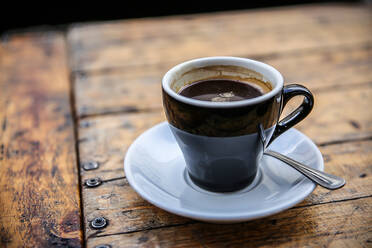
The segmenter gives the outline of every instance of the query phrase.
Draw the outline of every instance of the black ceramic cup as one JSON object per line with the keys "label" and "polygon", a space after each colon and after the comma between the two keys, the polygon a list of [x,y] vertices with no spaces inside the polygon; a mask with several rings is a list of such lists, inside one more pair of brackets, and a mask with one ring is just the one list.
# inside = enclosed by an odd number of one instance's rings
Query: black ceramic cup
{"label": "black ceramic cup", "polygon": [[[264,150],[274,139],[306,117],[311,112],[313,105],[313,97],[310,91],[303,86],[295,84],[283,86],[283,76],[273,67],[264,63],[244,58],[232,57],[207,57],[184,62],[170,69],[163,78],[162,82],[163,104],[169,126],[183,154],[189,176],[195,184],[205,189],[217,192],[226,192],[239,190],[249,185],[255,179]],[[261,96],[245,100],[230,102],[216,102],[196,100],[178,94],[179,90],[184,86],[199,80],[225,78],[237,78],[243,82],[252,78],[258,79],[266,84],[270,85],[271,90]],[[298,95],[305,96],[302,104],[286,117],[279,121],[280,114],[288,101],[293,97]]]}

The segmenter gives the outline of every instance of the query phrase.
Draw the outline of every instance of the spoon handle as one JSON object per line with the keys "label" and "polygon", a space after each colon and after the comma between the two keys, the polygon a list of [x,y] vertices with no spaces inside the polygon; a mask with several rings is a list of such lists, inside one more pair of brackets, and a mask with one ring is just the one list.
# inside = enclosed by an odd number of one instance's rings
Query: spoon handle
{"label": "spoon handle", "polygon": [[333,175],[314,169],[290,158],[286,156],[271,150],[268,150],[263,153],[266,155],[268,155],[278,159],[286,163],[295,169],[314,182],[319,185],[325,188],[332,190],[340,188],[344,186],[346,182],[344,179],[337,176]]}

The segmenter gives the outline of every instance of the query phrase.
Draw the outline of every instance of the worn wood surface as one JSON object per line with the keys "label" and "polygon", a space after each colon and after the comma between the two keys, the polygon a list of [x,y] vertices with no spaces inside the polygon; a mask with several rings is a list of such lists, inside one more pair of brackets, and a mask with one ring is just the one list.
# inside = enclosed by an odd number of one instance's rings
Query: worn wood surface
{"label": "worn wood surface", "polygon": [[135,20],[129,20],[93,25],[78,25],[68,33],[68,37],[72,51],[71,62],[74,71],[103,71],[115,68],[143,65],[171,63],[175,64],[191,58],[206,56],[227,55],[251,57],[272,54],[277,54],[299,50],[310,50],[335,46],[361,43],[372,40],[371,31],[372,21],[369,8],[364,6],[342,5],[310,5],[308,6],[298,6],[265,10],[255,10],[175,17],[159,18],[147,18]]}
{"label": "worn wood surface", "polygon": [[[161,88],[160,84],[162,77],[166,71],[176,64],[166,63],[166,64],[125,67],[105,73],[96,73],[82,72],[74,74],[77,112],[80,117],[85,117],[95,115],[121,112],[148,111],[162,109],[160,92]],[[257,59],[261,60],[276,67],[283,75],[287,84],[292,83],[302,83],[313,91],[323,91],[338,88],[353,88],[365,84],[370,84],[372,76],[372,42],[367,42],[362,44],[322,48],[310,51],[306,50],[295,51],[291,53],[285,53],[277,55],[257,56]]]}
{"label": "worn wood surface", "polygon": [[[295,247],[368,247],[372,241],[370,205],[371,201],[372,147],[371,81],[372,53],[372,12],[366,6],[350,5],[311,5],[276,9],[218,13],[213,14],[130,20],[88,25],[78,25],[69,30],[68,37],[77,114],[79,118],[78,137],[79,160],[81,165],[91,162],[97,162],[100,168],[87,171],[81,168],[81,183],[90,178],[101,178],[103,183],[95,188],[83,187],[85,232],[88,247],[107,243],[115,247]],[[342,176],[347,180],[347,185],[339,191],[329,191],[318,188],[304,201],[288,211],[263,219],[240,224],[221,226],[202,223],[168,213],[148,203],[130,188],[123,171],[123,160],[126,151],[135,138],[147,129],[164,120],[162,108],[160,86],[162,75],[173,65],[190,58],[216,55],[230,55],[254,58],[270,64],[279,69],[285,77],[286,83],[302,83],[315,93],[315,107],[311,115],[296,127],[315,141],[319,146],[325,161],[325,171]],[[89,228],[90,221],[101,215],[109,220],[109,225],[100,231]],[[287,106],[286,114],[295,107],[301,99],[296,99]]]}
{"label": "worn wood surface", "polygon": [[306,207],[297,207],[273,216],[240,224],[228,225],[216,225],[197,222],[171,226],[164,228],[158,228],[140,232],[135,232],[119,235],[112,235],[88,239],[88,247],[104,244],[110,244],[116,247],[351,247],[355,248],[371,246],[371,231],[372,220],[365,213],[371,213],[372,198],[368,197],[344,202],[337,202]]}
{"label": "worn wood surface", "polygon": [[69,98],[70,90],[68,75],[65,40],[61,33],[43,33],[14,36],[0,42],[0,247],[82,247],[82,227],[80,223],[80,209],[79,186],[73,124]]}

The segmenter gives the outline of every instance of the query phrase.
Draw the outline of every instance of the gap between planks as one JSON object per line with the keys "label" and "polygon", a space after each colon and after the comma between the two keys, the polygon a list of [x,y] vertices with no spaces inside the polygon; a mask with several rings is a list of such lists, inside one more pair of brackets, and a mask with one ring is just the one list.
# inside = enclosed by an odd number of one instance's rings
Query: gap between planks
{"label": "gap between planks", "polygon": [[106,237],[111,236],[122,235],[147,231],[159,229],[176,227],[181,226],[185,226],[197,223],[199,223],[200,222],[190,219],[190,222],[185,223],[173,224],[161,226],[145,228],[140,230],[129,231],[125,232],[121,232],[109,234],[97,235],[101,232],[99,231],[98,231],[88,236],[88,239]]}
{"label": "gap between planks", "polygon": [[329,141],[315,144],[318,146],[323,147],[331,145],[335,145],[340,144],[353,142],[364,141],[372,140],[372,135],[370,136],[362,137],[352,138],[348,138],[337,140]]}
{"label": "gap between planks", "polygon": [[[140,109],[133,107],[129,108],[123,108],[123,110],[113,111],[109,111],[100,113],[88,114],[83,114],[79,116],[76,116],[76,117],[78,121],[93,118],[98,118],[104,116],[116,116],[125,114],[142,113],[153,113],[158,112],[163,110],[163,108],[156,108]],[[357,87],[370,86],[372,87],[372,81],[368,81],[370,82],[363,82],[351,85],[344,85],[338,86],[335,90],[335,85],[331,85],[327,87],[312,90],[313,93],[316,94],[320,92],[337,91],[347,90],[353,88]],[[75,104],[74,106],[74,116],[76,113],[76,106]]]}
{"label": "gap between planks", "polygon": [[[119,116],[127,114],[140,113],[155,113],[161,111],[162,109],[150,109],[148,110],[138,110],[134,112],[119,111],[115,112],[110,112],[99,114],[85,115],[78,118],[78,122],[83,121],[86,119],[94,118],[98,118],[106,116]],[[316,143],[317,146],[322,147],[328,146],[330,145],[334,145],[353,142],[364,141],[372,140],[372,134],[362,137],[348,138],[332,140],[329,141]],[[104,182],[109,181],[119,180],[126,177],[120,177],[116,178],[113,178],[109,180],[104,181]],[[79,139],[76,139],[77,149],[77,154],[78,154],[79,147],[78,149]],[[371,84],[372,83],[367,83],[367,85]],[[78,128],[78,123],[77,124],[77,130]],[[79,173],[79,178],[80,176],[80,171]]]}
{"label": "gap between planks", "polygon": [[92,118],[98,118],[102,116],[112,116],[125,114],[140,113],[148,113],[161,111],[164,109],[160,108],[144,109],[140,109],[133,107],[129,107],[131,108],[124,108],[123,110],[113,111],[109,111],[101,113],[87,114],[83,114],[79,116],[78,117],[79,120],[82,120]]}
{"label": "gap between planks", "polygon": [[71,54],[70,56],[71,51],[69,43],[67,40],[67,34],[65,31],[63,34],[63,38],[65,42],[66,46],[66,54],[67,62],[68,78],[70,86],[69,96],[71,113],[72,114],[74,143],[75,147],[75,152],[77,159],[77,172],[79,183],[79,187],[80,209],[81,214],[80,218],[82,230],[82,242],[84,247],[88,246],[86,245],[86,234],[85,230],[86,230],[85,220],[84,205],[82,177],[81,176],[80,162],[79,141],[78,143],[79,137],[79,118],[77,114],[76,99],[74,89],[75,77],[72,77],[70,60]]}
{"label": "gap between planks", "polygon": [[[292,51],[271,52],[264,54],[242,54],[230,55],[232,56],[248,58],[261,61],[265,60],[274,59],[285,57],[292,57],[303,56],[314,53],[319,52],[333,52],[349,50],[368,49],[372,47],[372,41],[364,41],[352,44],[345,44],[333,46],[316,47],[300,49],[290,50]],[[158,66],[160,67],[164,64],[154,63],[146,63],[148,64],[130,65],[113,67],[109,67],[97,69],[91,69],[77,70],[71,69],[71,76],[92,76],[106,74],[115,73],[120,71],[124,69],[136,68],[150,66]],[[171,66],[179,63],[179,61],[167,61],[166,64]]]}
{"label": "gap between planks", "polygon": [[[92,234],[87,237],[88,239],[106,237],[112,236],[123,235],[141,232],[159,229],[163,229],[175,227],[180,226],[184,226],[191,225],[199,223],[205,223],[190,219],[190,222],[174,224],[160,226],[152,227],[130,231],[107,234],[100,235],[98,234],[102,232],[98,231]],[[368,196],[357,197],[353,198],[337,200],[333,201],[325,202],[309,205],[299,206],[295,206],[289,209],[296,209],[312,207],[321,205],[332,204],[336,204],[342,202],[354,201],[357,200],[364,199],[372,197],[372,195],[368,195]]]}
{"label": "gap between planks", "polygon": [[[77,111],[78,115],[88,117],[92,115],[111,113],[130,112],[134,113],[138,110],[161,109],[161,77],[172,64],[162,63],[157,66],[141,66],[105,74],[88,76],[75,75],[76,79],[75,88]],[[369,55],[372,55],[372,45],[368,48],[361,48],[347,49],[335,51],[324,50],[312,53],[305,56],[287,57],[283,57],[264,60],[266,63],[274,65],[281,71],[285,78],[287,83],[302,83],[316,94],[321,93],[333,93],[338,92],[342,93],[345,89],[354,89],[370,87],[370,79],[371,73],[368,69],[372,62]],[[331,84],[334,90],[329,92]],[[350,88],[350,85],[355,85],[355,88]],[[145,86],[147,91],[142,91]]]}

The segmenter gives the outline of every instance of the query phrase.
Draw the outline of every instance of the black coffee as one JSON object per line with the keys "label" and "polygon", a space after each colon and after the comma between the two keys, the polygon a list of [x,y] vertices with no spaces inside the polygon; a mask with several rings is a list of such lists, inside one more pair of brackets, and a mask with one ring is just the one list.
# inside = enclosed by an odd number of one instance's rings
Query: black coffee
{"label": "black coffee", "polygon": [[[182,88],[178,93],[183,96],[190,98],[204,101],[221,102],[238,101],[257,97],[262,95],[268,91],[267,89],[263,89],[259,84],[242,82],[236,80],[228,79],[207,79],[194,82]],[[260,81],[263,85],[265,83]],[[257,81],[256,79],[253,80]]]}

